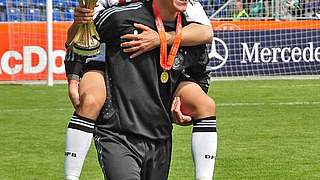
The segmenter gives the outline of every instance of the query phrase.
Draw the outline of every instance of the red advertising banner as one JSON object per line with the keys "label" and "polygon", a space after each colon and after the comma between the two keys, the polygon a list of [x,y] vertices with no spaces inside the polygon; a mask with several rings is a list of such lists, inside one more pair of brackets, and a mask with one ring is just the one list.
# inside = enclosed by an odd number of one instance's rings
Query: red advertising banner
{"label": "red advertising banner", "polygon": [[[42,22],[26,22],[24,23],[1,23],[0,26],[0,81],[46,80],[47,76],[47,58],[46,23]],[[63,61],[65,54],[65,49],[64,45],[67,30],[70,25],[70,22],[58,22],[54,23],[53,30],[54,35],[53,50],[54,50],[53,55],[54,66],[53,71],[55,80],[61,80],[65,79],[65,73]]]}
{"label": "red advertising banner", "polygon": [[318,20],[311,20],[291,21],[258,21],[252,20],[250,21],[246,20],[243,20],[239,21],[213,21],[211,22],[214,31],[221,30],[297,30],[316,29],[320,29],[320,21]]}
{"label": "red advertising banner", "polygon": [[[47,59],[46,52],[47,54],[46,29],[46,22],[31,22],[15,23],[11,22],[9,23],[0,23],[0,81],[14,81],[37,80],[47,80]],[[320,21],[316,20],[292,21],[244,21],[212,21],[213,29],[215,31],[222,31],[226,30],[239,31],[248,30],[252,31],[265,30],[297,30],[320,29]],[[65,80],[65,73],[63,61],[64,61],[66,51],[64,45],[68,28],[72,22],[55,22],[53,27],[54,39],[53,49],[54,58],[51,60],[54,61],[54,66],[53,70],[54,74],[54,80]]]}

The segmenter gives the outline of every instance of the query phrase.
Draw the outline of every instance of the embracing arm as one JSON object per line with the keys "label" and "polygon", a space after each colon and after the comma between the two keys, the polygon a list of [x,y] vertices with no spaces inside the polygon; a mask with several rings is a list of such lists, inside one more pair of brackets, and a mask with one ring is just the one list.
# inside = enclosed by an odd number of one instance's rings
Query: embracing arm
{"label": "embracing arm", "polygon": [[[195,23],[191,23],[183,28],[182,35],[181,46],[191,46],[203,44],[207,44],[212,42],[213,35],[213,31],[211,26]],[[167,38],[168,44],[170,44],[171,45],[175,36],[175,32],[173,31],[171,32],[167,32]]]}
{"label": "embracing arm", "polygon": [[[120,46],[124,48],[124,52],[131,53],[130,58],[133,58],[138,56],[159,46],[160,42],[159,36],[157,32],[147,26],[140,24],[134,24],[134,26],[143,32],[139,34],[127,34],[120,37],[123,39],[132,40],[122,43]],[[213,42],[212,41],[213,32],[211,25],[206,25],[195,23],[191,23],[183,28],[182,35],[181,46],[191,46],[209,43]],[[173,31],[171,32],[166,32],[167,40],[168,45],[172,45],[175,36],[175,32]]]}
{"label": "embracing arm", "polygon": [[[181,46],[193,46],[197,45],[210,43],[212,42],[213,34],[211,23],[204,10],[200,3],[196,1],[192,2],[189,2],[185,13],[186,19],[190,24],[184,27],[182,31],[182,35]],[[133,40],[128,42],[123,43],[120,45],[124,48],[124,52],[130,53],[130,58],[133,58],[139,55],[158,47],[160,43],[159,36],[156,31],[148,27],[141,24],[135,24],[136,28],[141,30],[143,32],[137,35],[129,34],[120,37],[129,40]],[[166,32],[168,45],[172,45],[173,40],[175,37],[175,32]]]}

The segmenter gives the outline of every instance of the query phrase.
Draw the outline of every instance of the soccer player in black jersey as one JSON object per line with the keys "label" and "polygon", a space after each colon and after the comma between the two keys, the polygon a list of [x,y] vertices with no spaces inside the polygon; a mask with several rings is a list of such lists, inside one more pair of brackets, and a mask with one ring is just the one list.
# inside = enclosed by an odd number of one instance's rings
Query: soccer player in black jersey
{"label": "soccer player in black jersey", "polygon": [[[66,150],[66,167],[65,171],[66,179],[77,179],[80,175],[82,165],[86,154],[89,148],[91,140],[91,136],[90,133],[92,132],[94,121],[101,106],[99,104],[97,107],[96,102],[104,99],[100,97],[104,97],[106,95],[104,90],[104,83],[101,83],[102,79],[103,73],[99,73],[103,71],[103,65],[99,68],[95,70],[90,70],[86,72],[84,78],[82,78],[81,83],[86,85],[84,86],[80,86],[80,90],[81,100],[83,101],[77,110],[77,114],[74,115],[70,121],[68,130],[67,139],[66,144],[67,142],[68,147]],[[139,46],[141,47],[150,46],[139,34],[139,41],[123,43],[124,48],[129,46],[132,47],[127,49],[126,48],[127,52],[137,51],[137,46],[133,46],[140,42]],[[86,16],[81,16],[81,12],[75,11],[75,18],[79,20],[76,21],[81,21],[85,22],[90,20],[90,10],[82,8],[78,8],[78,10],[86,12]],[[199,38],[195,40],[193,39],[187,40],[187,38],[183,38],[182,44],[189,45],[200,43],[204,41]],[[154,34],[149,28],[141,24],[139,24],[134,26],[141,28],[145,34]],[[184,36],[195,36],[196,29],[200,27],[188,26],[193,28],[194,30],[191,34],[190,31],[185,31]],[[133,57],[138,55],[149,49],[147,47],[141,51],[135,52]],[[71,65],[75,66],[71,68],[76,69],[74,62],[66,61],[66,67]],[[78,58],[71,54],[70,53],[67,59]],[[135,39],[135,37],[131,35],[126,36],[122,36],[125,38],[131,38]],[[77,156],[71,156],[75,150],[77,152]],[[76,76],[73,71],[67,75]],[[80,97],[72,97],[72,93],[70,93],[71,99],[76,99]],[[79,102],[73,101],[76,108]],[[91,98],[90,93],[96,96],[96,98]],[[191,18],[191,14],[189,19],[194,20],[194,14]],[[78,81],[71,80],[68,82],[76,82]],[[92,88],[85,88],[88,86],[94,87]],[[197,17],[200,14],[198,10]],[[87,105],[91,108],[86,108]],[[205,19],[201,17],[202,21]],[[96,77],[94,78],[87,78],[89,77]],[[204,38],[207,36],[201,36]],[[96,71],[101,69],[102,71]],[[179,118],[182,120],[184,118]],[[187,96],[183,96],[184,98]]]}
{"label": "soccer player in black jersey", "polygon": [[[137,57],[133,60],[122,50],[120,36],[129,33],[133,33],[135,29],[132,22],[144,24],[154,29],[154,22],[152,10],[150,3],[141,4],[137,3],[114,11],[105,11],[100,14],[96,22],[102,43],[106,43],[107,81],[108,98],[97,123],[95,132],[97,152],[100,158],[100,163],[106,178],[111,179],[167,179],[171,150],[171,129],[170,106],[173,93],[177,87],[176,96],[172,109],[177,119],[179,119],[179,96],[181,100],[181,108],[191,109],[190,115],[198,115],[199,120],[194,120],[194,132],[203,135],[208,134],[213,135],[211,141],[216,140],[216,133],[214,111],[214,102],[209,100],[208,104],[209,110],[205,109],[203,113],[197,114],[191,110],[200,110],[182,105],[192,105],[196,103],[188,104],[190,95],[183,93],[183,88],[195,89],[202,86],[202,80],[208,80],[207,74],[203,73],[207,60],[207,56],[203,56],[205,50],[204,46],[186,48],[181,50],[182,62],[178,62],[176,67],[169,72],[170,76],[169,82],[163,83],[158,80],[162,71],[159,65],[159,50],[153,50]],[[186,1],[180,0],[169,0],[165,1],[157,1],[163,20],[174,21],[176,15],[175,11],[182,11]],[[214,164],[215,152],[205,153],[200,158],[209,162],[210,167]],[[175,24],[168,22],[166,27],[174,30]],[[187,88],[193,82],[198,82],[195,87]],[[205,150],[205,143],[196,145]],[[197,179],[205,179],[212,178],[212,173],[210,177],[197,177]],[[201,87],[206,88],[207,82]],[[200,93],[201,97],[206,93]],[[138,18],[135,13],[139,14]],[[182,84],[179,82],[187,82]]]}

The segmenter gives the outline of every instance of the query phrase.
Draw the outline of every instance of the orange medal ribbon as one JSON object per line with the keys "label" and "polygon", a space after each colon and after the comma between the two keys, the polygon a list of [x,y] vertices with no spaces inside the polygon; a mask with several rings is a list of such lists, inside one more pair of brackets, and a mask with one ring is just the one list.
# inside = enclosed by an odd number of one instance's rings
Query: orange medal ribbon
{"label": "orange medal ribbon", "polygon": [[176,28],[176,35],[172,44],[169,55],[167,57],[167,42],[164,25],[157,6],[156,0],[153,0],[153,4],[152,5],[155,16],[155,20],[157,29],[158,31],[160,42],[160,65],[164,71],[161,75],[161,82],[164,83],[168,81],[168,77],[169,77],[168,73],[166,71],[170,70],[174,62],[177,52],[178,51],[182,36],[182,22],[181,15],[182,14],[178,13]]}

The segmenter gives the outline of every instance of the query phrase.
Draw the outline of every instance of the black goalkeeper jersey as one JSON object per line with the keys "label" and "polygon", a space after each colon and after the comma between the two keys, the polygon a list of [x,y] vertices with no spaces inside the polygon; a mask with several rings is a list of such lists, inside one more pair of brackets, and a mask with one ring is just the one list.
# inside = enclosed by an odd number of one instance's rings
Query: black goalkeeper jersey
{"label": "black goalkeeper jersey", "polygon": [[[183,68],[176,68],[170,71],[170,78],[168,82],[164,84],[160,82],[160,75],[162,72],[159,61],[159,48],[145,53],[131,60],[128,54],[124,52],[120,45],[121,41],[120,36],[125,34],[132,33],[136,30],[133,23],[141,23],[153,29],[156,29],[151,3],[146,1],[145,3],[133,3],[126,6],[109,8],[101,12],[95,20],[96,26],[99,33],[101,42],[106,44],[106,78],[108,90],[108,99],[101,113],[97,123],[98,128],[139,135],[148,138],[157,140],[166,139],[171,136],[172,128],[170,114],[170,106],[173,92],[176,87]],[[175,29],[175,23],[164,23],[167,32]],[[192,63],[195,59],[183,62],[184,65]]]}

